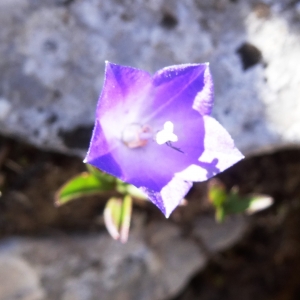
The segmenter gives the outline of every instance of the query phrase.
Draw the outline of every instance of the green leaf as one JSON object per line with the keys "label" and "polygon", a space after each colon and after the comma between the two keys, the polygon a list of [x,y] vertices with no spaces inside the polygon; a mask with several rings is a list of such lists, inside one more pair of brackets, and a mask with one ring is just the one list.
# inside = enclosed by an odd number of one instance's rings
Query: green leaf
{"label": "green leaf", "polygon": [[249,205],[246,211],[247,214],[252,214],[265,209],[269,207],[274,203],[274,199],[271,197],[267,195],[259,194],[255,194],[257,195],[249,195]]}
{"label": "green leaf", "polygon": [[86,164],[87,169],[89,173],[93,174],[95,176],[100,180],[103,182],[111,183],[115,183],[116,179],[115,177],[106,173],[105,173],[89,164]]}
{"label": "green leaf", "polygon": [[109,233],[112,237],[113,239],[117,240],[120,238],[120,234],[119,230],[120,226],[120,222],[122,213],[122,199],[118,198],[110,198],[106,204],[104,211],[104,222],[107,229]]}
{"label": "green leaf", "polygon": [[273,198],[269,196],[256,194],[256,195],[252,194],[244,196],[240,196],[237,192],[231,192],[225,202],[224,205],[225,214],[241,213],[245,212],[248,214],[252,214],[267,208],[273,204]]}
{"label": "green leaf", "polygon": [[105,225],[109,233],[114,239],[119,240],[123,243],[127,242],[128,238],[129,231],[131,218],[132,208],[132,199],[129,195],[125,195],[124,199],[117,198],[113,198],[109,199],[105,207],[104,212],[104,219]]}
{"label": "green leaf", "polygon": [[225,216],[225,212],[222,206],[216,208],[215,219],[218,223],[222,223],[224,221],[226,214]]}
{"label": "green leaf", "polygon": [[227,196],[226,190],[224,185],[221,182],[221,181],[215,178],[211,180],[210,179],[208,186],[208,197],[210,201],[216,208],[220,207],[225,203]]}
{"label": "green leaf", "polygon": [[248,207],[249,207],[251,198],[247,196],[242,197],[235,193],[230,192],[223,206],[224,210],[226,215],[231,214],[235,214],[245,212]]}
{"label": "green leaf", "polygon": [[114,183],[109,182],[100,180],[99,178],[92,174],[85,172],[80,174],[66,183],[59,189],[55,195],[55,204],[58,206],[62,205],[70,201],[81,197],[104,193],[102,192],[107,191],[114,189]]}
{"label": "green leaf", "polygon": [[126,243],[128,239],[130,224],[131,220],[132,208],[132,199],[130,195],[126,195],[124,198],[123,202],[122,209],[120,224],[120,240],[122,243]]}

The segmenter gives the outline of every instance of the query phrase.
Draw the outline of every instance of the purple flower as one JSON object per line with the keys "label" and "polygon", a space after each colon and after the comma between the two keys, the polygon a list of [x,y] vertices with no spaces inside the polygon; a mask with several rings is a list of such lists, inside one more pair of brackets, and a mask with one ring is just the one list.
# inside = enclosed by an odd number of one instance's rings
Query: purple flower
{"label": "purple flower", "polygon": [[213,83],[208,64],[189,64],[167,67],[158,71],[152,76],[147,72],[137,69],[118,65],[107,62],[106,66],[104,87],[97,106],[95,125],[88,153],[84,161],[104,171],[140,188],[159,209],[168,217],[174,209],[188,192],[194,182],[204,181],[224,170],[242,159],[243,155],[235,148],[233,140],[225,129],[213,118],[209,116],[213,106]]}

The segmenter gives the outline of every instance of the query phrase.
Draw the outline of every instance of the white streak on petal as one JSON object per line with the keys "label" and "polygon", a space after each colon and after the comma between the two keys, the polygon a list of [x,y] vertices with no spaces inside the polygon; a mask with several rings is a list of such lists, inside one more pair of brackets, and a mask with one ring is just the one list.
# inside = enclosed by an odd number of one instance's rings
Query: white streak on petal
{"label": "white streak on petal", "polygon": [[193,109],[197,110],[201,115],[210,115],[213,107],[214,97],[213,85],[213,81],[211,73],[210,74],[209,64],[207,64],[207,67],[204,72],[204,85],[202,90],[198,92],[193,104]]}
{"label": "white streak on petal", "polygon": [[202,117],[204,118],[205,129],[204,148],[205,150],[198,161],[210,163],[214,160],[218,160],[216,166],[219,170],[220,173],[245,157],[242,154],[235,146],[233,140],[227,131],[221,125],[218,121],[211,117],[206,115]]}
{"label": "white streak on petal", "polygon": [[185,180],[189,181],[200,182],[205,181],[208,179],[207,176],[207,171],[203,168],[199,166],[195,165],[191,165],[187,167],[187,168],[180,172],[174,174],[176,176]]}
{"label": "white streak on petal", "polygon": [[205,181],[206,180],[230,167],[239,161],[244,158],[241,152],[235,147],[234,142],[228,132],[213,118],[209,116],[205,115],[204,117],[203,115],[205,131],[204,142],[204,150],[199,159],[200,165],[193,164],[189,166],[185,169],[175,174],[177,176],[185,180],[197,182]]}
{"label": "white streak on petal", "polygon": [[172,180],[161,190],[161,195],[165,208],[165,214],[166,218],[168,218],[172,212],[179,204],[188,192],[192,186],[192,182],[185,181],[180,178],[176,176],[174,176]]}

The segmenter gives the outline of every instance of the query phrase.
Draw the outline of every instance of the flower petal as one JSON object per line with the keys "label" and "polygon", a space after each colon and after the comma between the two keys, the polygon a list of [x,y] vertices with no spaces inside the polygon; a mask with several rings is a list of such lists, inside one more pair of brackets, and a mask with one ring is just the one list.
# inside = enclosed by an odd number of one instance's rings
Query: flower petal
{"label": "flower petal", "polygon": [[85,159],[86,162],[94,161],[97,156],[99,158],[103,155],[110,153],[113,148],[117,147],[118,141],[115,139],[120,139],[121,133],[126,123],[136,119],[140,108],[143,104],[144,99],[148,93],[148,90],[151,85],[152,79],[150,74],[144,71],[129,67],[126,67],[106,62],[105,77],[103,89],[98,102],[96,113],[95,127],[92,136],[88,153]]}
{"label": "flower petal", "polygon": [[213,118],[209,116],[204,116],[204,126],[205,130],[204,141],[204,150],[199,158],[199,162],[190,166],[184,170],[176,174],[178,176],[183,179],[193,181],[204,181],[212,177],[230,167],[239,161],[244,158],[241,152],[235,147],[234,142],[228,132]]}
{"label": "flower petal", "polygon": [[[97,117],[101,116],[107,113],[108,110],[112,110],[116,111],[116,107],[122,106],[125,111],[121,111],[126,113],[126,109],[131,109],[133,104],[136,109],[138,103],[139,104],[143,101],[147,93],[146,88],[151,84],[152,80],[151,75],[147,72],[132,67],[122,66],[108,62],[106,62],[105,77],[103,89],[98,103],[97,110]],[[142,95],[141,99],[138,97]]]}
{"label": "flower petal", "polygon": [[168,110],[171,106],[178,111],[180,110],[184,112],[192,108],[196,110],[202,115],[210,114],[213,106],[213,95],[212,88],[213,90],[212,80],[208,63],[204,64],[190,64],[167,67],[154,74],[153,79],[153,87],[154,85],[153,94],[154,92],[153,99],[150,104],[149,111],[153,112],[150,117],[156,117],[163,110]]}
{"label": "flower petal", "polygon": [[111,148],[116,147],[116,139],[121,139],[122,132],[126,125],[136,122],[139,120],[148,95],[152,80],[150,74],[144,71],[129,67],[125,67],[109,63],[107,63],[106,66],[104,87],[98,103],[96,114],[97,118],[101,124],[107,141]]}
{"label": "flower petal", "polygon": [[[90,146],[85,161],[117,177],[142,189],[156,206],[168,217],[192,186],[192,181],[203,181],[217,174],[243,158],[242,154],[236,149],[230,136],[218,122],[209,116],[213,106],[213,84],[208,64],[190,64],[170,67],[160,70],[152,77],[146,72],[137,69],[115,65],[107,62],[106,66],[104,87],[97,106],[95,126]],[[143,137],[141,137],[139,129],[143,129]],[[127,140],[123,140],[125,131]]]}
{"label": "flower petal", "polygon": [[185,181],[180,178],[175,176],[166,186],[164,186],[161,192],[156,192],[144,187],[139,188],[147,195],[153,204],[154,204],[162,211],[166,218],[168,218],[172,212],[180,203],[184,197],[188,192],[192,186],[192,182]]}
{"label": "flower petal", "polygon": [[148,144],[142,147],[132,149],[119,142],[118,146],[111,150],[112,155],[117,164],[121,166],[123,176],[120,179],[135,185],[138,187],[144,186],[156,192],[160,192],[163,187],[171,181],[175,173],[179,172],[187,168],[189,165],[197,163],[199,157],[204,150],[203,140],[204,130],[203,118],[194,110],[190,108],[190,113],[186,116],[179,114],[173,117],[174,123],[174,132],[178,138],[178,142],[174,143],[169,146],[165,144],[159,146],[155,140],[149,140]]}
{"label": "flower petal", "polygon": [[90,147],[84,160],[84,163],[88,163],[110,174],[119,178],[123,178],[123,173],[121,168],[114,158],[111,153],[111,145],[109,145],[106,139],[102,128],[100,124],[99,120],[96,119],[95,125],[92,136]]}
{"label": "flower petal", "polygon": [[204,85],[203,89],[199,92],[197,94],[194,101],[193,105],[193,109],[197,110],[200,114],[205,115],[210,115],[212,111],[213,105],[214,94],[213,85],[213,80],[209,67],[208,63],[206,70],[205,68],[203,80],[204,80]]}

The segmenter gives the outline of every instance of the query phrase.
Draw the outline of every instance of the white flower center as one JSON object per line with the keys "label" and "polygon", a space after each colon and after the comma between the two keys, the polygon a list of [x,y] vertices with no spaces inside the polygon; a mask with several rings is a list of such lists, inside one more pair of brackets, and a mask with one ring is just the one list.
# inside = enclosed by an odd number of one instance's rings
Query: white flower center
{"label": "white flower center", "polygon": [[176,142],[178,141],[178,137],[173,132],[174,128],[174,124],[170,121],[166,121],[164,125],[164,129],[156,133],[156,142],[160,145],[164,144],[168,142]]}
{"label": "white flower center", "polygon": [[152,138],[152,131],[150,127],[146,125],[141,125],[136,123],[132,123],[132,124],[127,125],[124,129],[122,133],[122,138],[121,138],[123,143],[130,148],[134,148],[141,147],[145,146],[148,142],[149,139]]}

